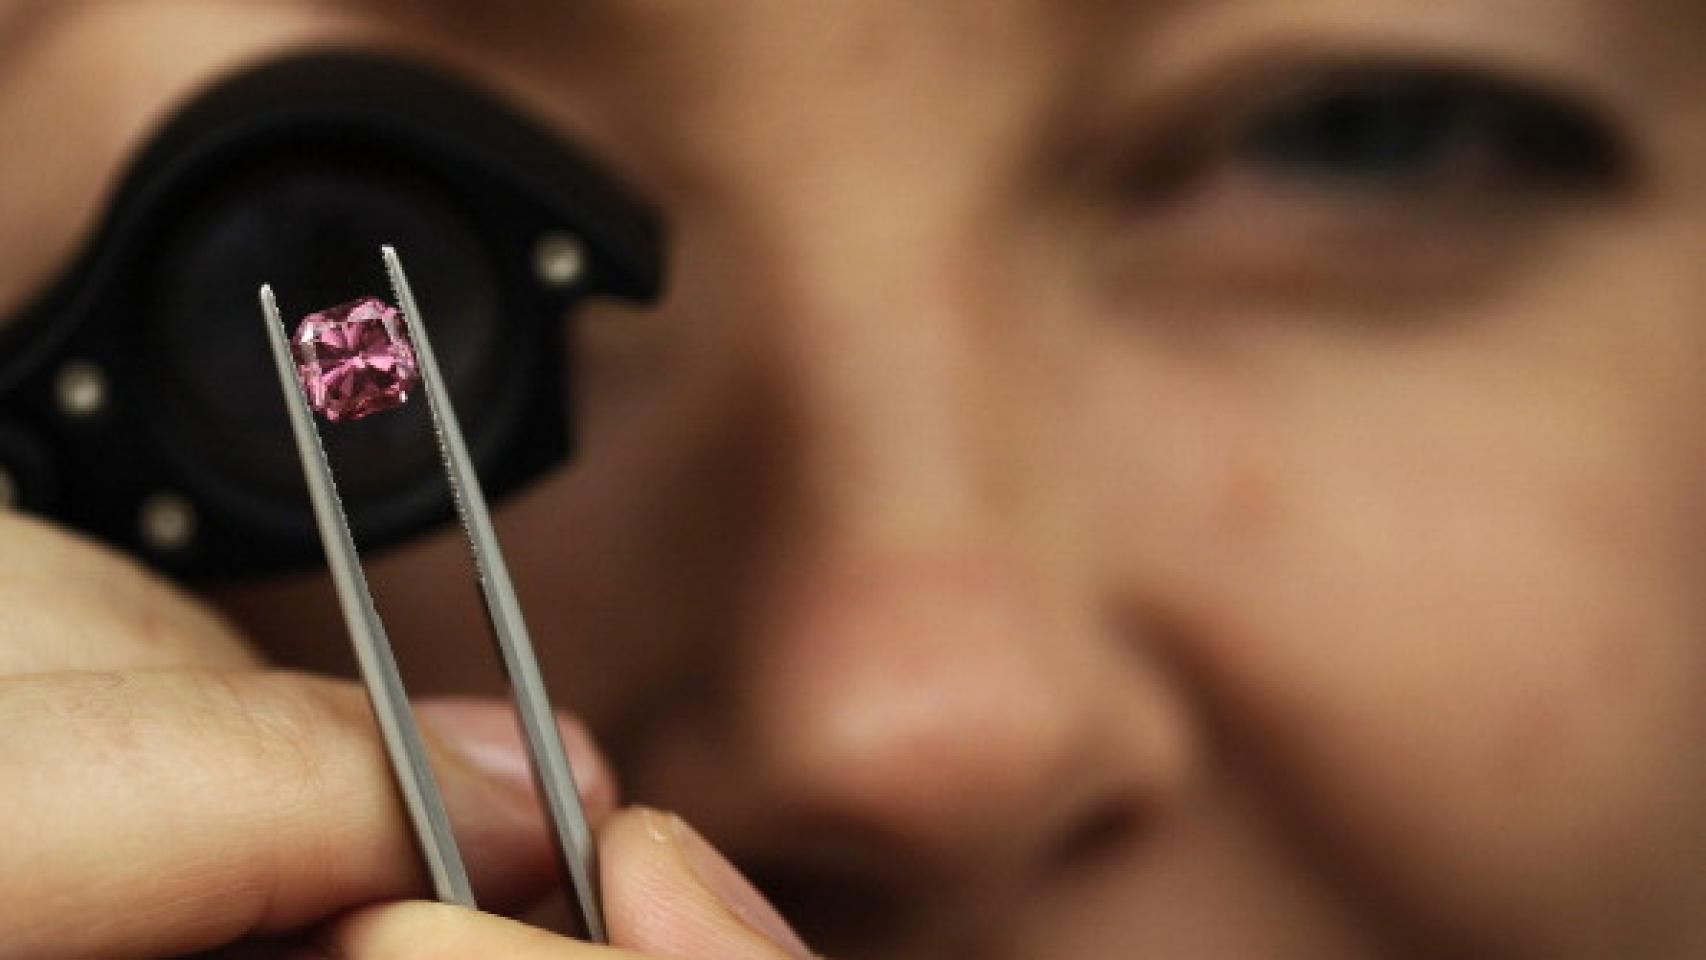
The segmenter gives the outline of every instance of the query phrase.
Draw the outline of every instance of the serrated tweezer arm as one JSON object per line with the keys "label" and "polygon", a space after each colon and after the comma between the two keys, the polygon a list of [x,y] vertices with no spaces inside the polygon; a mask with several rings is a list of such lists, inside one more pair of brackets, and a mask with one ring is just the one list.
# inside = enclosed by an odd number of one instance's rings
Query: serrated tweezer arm
{"label": "serrated tweezer arm", "polygon": [[[538,789],[589,940],[607,941],[596,876],[595,847],[545,687],[472,459],[468,451],[415,296],[395,250],[388,245],[381,251],[415,354],[449,484],[468,543],[493,632],[506,671]],[[400,792],[439,901],[475,907],[467,874],[388,640],[373,601],[324,448],[297,374],[272,287],[263,285],[259,294],[267,333],[319,529],[342,610]]]}

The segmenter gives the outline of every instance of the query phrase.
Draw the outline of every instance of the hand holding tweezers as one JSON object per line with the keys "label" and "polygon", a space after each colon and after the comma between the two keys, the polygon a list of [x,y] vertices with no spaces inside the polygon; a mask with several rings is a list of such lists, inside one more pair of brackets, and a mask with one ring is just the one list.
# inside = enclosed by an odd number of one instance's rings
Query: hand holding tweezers
{"label": "hand holding tweezers", "polygon": [[[490,517],[489,510],[412,289],[395,250],[387,245],[381,252],[412,344],[449,484],[469,547],[493,632],[508,677],[538,789],[589,940],[607,942],[597,883],[594,844],[516,595]],[[387,753],[439,901],[475,908],[468,876],[394,658],[365,577],[331,469],[298,377],[273,290],[263,285],[260,297],[267,333],[329,566]]]}

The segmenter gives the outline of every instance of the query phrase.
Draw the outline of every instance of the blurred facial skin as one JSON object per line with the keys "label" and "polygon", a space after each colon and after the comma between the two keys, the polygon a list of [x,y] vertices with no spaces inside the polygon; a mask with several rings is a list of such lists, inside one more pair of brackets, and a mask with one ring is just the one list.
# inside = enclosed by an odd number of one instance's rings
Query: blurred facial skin
{"label": "blurred facial skin", "polygon": [[[463,66],[602,158],[669,220],[672,287],[657,309],[596,308],[579,319],[584,457],[504,511],[503,533],[562,705],[587,715],[617,758],[629,797],[682,810],[769,886],[819,949],[851,957],[1685,957],[1706,949],[1706,381],[1706,10],[1692,0],[942,0],[336,4],[140,0],[27,5],[0,24],[0,125],[12,133],[0,195],[1,306],[14,306],[67,255],[133,140],[191,86],[267,50],[331,40],[425,53]],[[465,688],[487,649],[457,543],[443,536],[376,561],[375,586],[423,689]],[[319,581],[254,585],[219,598],[284,662],[343,666],[342,629]]]}

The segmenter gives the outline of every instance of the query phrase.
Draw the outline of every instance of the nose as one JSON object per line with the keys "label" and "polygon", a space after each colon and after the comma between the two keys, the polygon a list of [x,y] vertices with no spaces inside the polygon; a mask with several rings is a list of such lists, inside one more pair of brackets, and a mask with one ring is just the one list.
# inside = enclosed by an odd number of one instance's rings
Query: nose
{"label": "nose", "polygon": [[1182,780],[1184,733],[1167,692],[1147,675],[1139,654],[1100,634],[1049,595],[1056,587],[1025,563],[972,549],[854,557],[826,549],[818,558],[795,558],[773,598],[769,621],[754,632],[754,668],[744,689],[745,735],[754,787],[800,851],[840,860],[847,869],[985,902],[1091,859],[1138,835]]}
{"label": "nose", "polygon": [[747,314],[773,326],[758,339],[771,347],[761,364],[773,420],[770,546],[748,588],[740,668],[727,676],[725,778],[738,778],[743,827],[724,828],[725,839],[803,887],[824,876],[879,881],[865,886],[928,893],[927,900],[995,909],[1053,871],[1068,870],[1142,831],[1183,781],[1191,750],[1185,703],[1147,648],[1150,638],[1121,630],[1093,567],[1094,514],[1074,488],[1060,381],[1038,357],[1052,346],[987,334],[1007,321],[949,269],[866,257],[861,287],[842,282],[835,255],[816,258],[803,231],[787,260],[766,264],[771,301]]}

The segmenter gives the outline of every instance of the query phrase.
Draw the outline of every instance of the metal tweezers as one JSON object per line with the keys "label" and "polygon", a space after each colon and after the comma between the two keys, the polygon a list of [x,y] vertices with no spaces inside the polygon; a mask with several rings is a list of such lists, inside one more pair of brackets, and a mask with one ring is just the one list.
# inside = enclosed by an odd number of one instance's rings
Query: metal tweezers
{"label": "metal tweezers", "polygon": [[[413,292],[396,251],[387,245],[381,253],[414,350],[438,444],[516,707],[534,775],[588,940],[608,942],[596,879],[594,844],[522,614],[490,517],[488,507]],[[438,900],[475,909],[469,879],[391,649],[368,586],[329,463],[300,382],[271,285],[261,287],[260,300],[268,337],[329,566],[387,753]]]}

